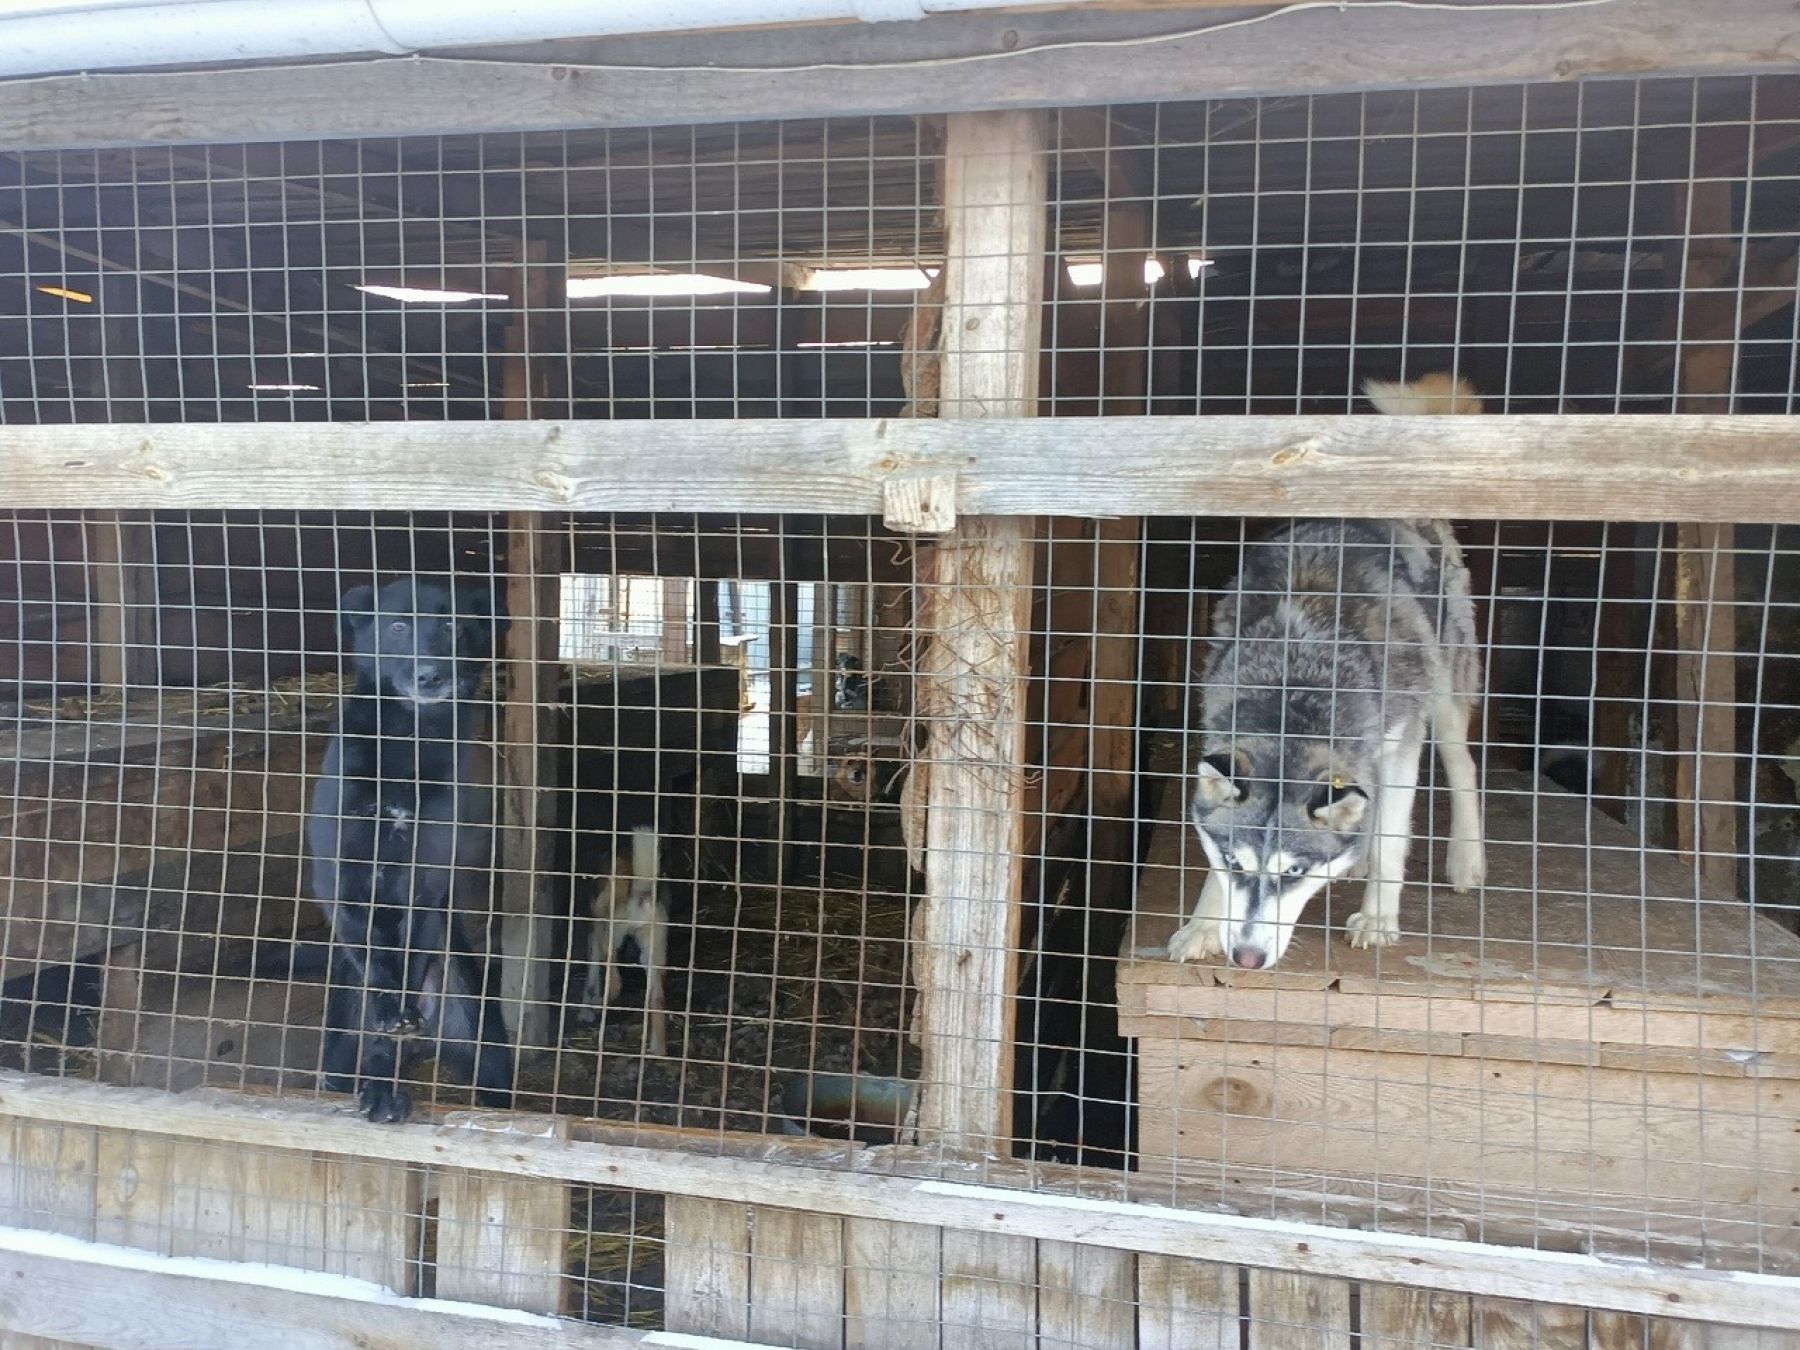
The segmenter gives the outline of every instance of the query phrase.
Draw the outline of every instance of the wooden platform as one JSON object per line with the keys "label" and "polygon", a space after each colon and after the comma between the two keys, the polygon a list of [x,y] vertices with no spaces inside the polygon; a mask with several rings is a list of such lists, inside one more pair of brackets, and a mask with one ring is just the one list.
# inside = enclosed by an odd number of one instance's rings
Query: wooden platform
{"label": "wooden platform", "polygon": [[[1452,1222],[1489,1234],[1618,1250],[1655,1249],[1734,1264],[1800,1257],[1800,938],[1733,899],[1699,898],[1692,865],[1637,845],[1631,833],[1574,797],[1520,775],[1493,775],[1488,790],[1489,881],[1481,893],[1458,897],[1444,883],[1442,848],[1416,850],[1398,945],[1366,952],[1348,947],[1341,924],[1361,901],[1361,882],[1347,881],[1309,911],[1281,966],[1265,973],[1166,961],[1163,947],[1195,903],[1206,861],[1185,822],[1165,820],[1155,835],[1117,975],[1122,1030],[1139,1041],[1139,1164],[1148,1174],[1215,1175],[1227,1202],[1256,1208],[1320,1205],[1354,1219],[1358,1201],[1391,1225],[1397,1200],[1420,1224]],[[1448,804],[1425,798],[1417,830],[1443,836]]]}
{"label": "wooden platform", "polygon": [[[1495,774],[1487,792],[1488,880],[1481,894],[1455,895],[1445,882],[1441,837],[1429,860],[1417,848],[1402,909],[1403,941],[1386,949],[1354,950],[1342,939],[1342,922],[1361,902],[1361,881],[1340,882],[1328,895],[1331,927],[1324,926],[1325,906],[1315,900],[1280,967],[1263,973],[1213,965],[1179,966],[1162,959],[1167,940],[1191,910],[1205,875],[1206,861],[1190,829],[1174,819],[1159,826],[1139,888],[1134,923],[1122,954],[1120,985],[1143,991],[1145,1001],[1128,1012],[1172,1011],[1195,1000],[1151,991],[1227,987],[1243,990],[1332,990],[1339,994],[1454,995],[1492,1001],[1765,1016],[1779,1043],[1746,1047],[1795,1055],[1800,1046],[1800,938],[1733,899],[1696,899],[1694,869],[1668,852],[1641,849],[1633,832],[1568,794],[1520,775]],[[1419,833],[1446,834],[1447,806],[1423,795]]]}

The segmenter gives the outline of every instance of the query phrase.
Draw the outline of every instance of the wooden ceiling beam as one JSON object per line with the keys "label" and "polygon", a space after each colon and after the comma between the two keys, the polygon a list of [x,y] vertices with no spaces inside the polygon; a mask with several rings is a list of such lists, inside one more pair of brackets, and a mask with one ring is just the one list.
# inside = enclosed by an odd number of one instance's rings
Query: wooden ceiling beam
{"label": "wooden ceiling beam", "polygon": [[[479,59],[466,55],[162,73],[88,74],[0,83],[0,144],[21,149],[573,129],[1318,93],[1712,72],[1793,71],[1791,0],[1616,0],[1594,6],[1407,10],[1350,5],[1284,13],[1263,9],[1104,10],[935,16],[919,22],[599,41],[515,49]],[[832,78],[784,77],[800,67],[828,67]]]}

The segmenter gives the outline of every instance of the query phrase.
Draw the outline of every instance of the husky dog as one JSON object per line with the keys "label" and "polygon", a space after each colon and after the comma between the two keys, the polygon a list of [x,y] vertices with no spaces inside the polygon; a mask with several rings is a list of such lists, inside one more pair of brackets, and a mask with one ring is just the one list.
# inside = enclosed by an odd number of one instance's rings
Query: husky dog
{"label": "husky dog", "polygon": [[[1450,526],[1442,521],[1348,521],[1300,522],[1248,547],[1234,591],[1220,607],[1202,683],[1203,754],[1190,816],[1211,866],[1193,916],[1169,941],[1169,958],[1182,962],[1221,954],[1248,970],[1274,966],[1284,953],[1307,902],[1329,882],[1366,868],[1364,903],[1346,924],[1352,947],[1382,946],[1399,938],[1399,902],[1412,832],[1414,799],[1427,727],[1437,744],[1453,799],[1447,872],[1458,892],[1479,886],[1486,872],[1477,776],[1467,737],[1481,677],[1469,576]],[[1364,390],[1380,413],[1479,413],[1481,402],[1466,382],[1433,375],[1406,385],[1369,381]]]}
{"label": "husky dog", "polygon": [[649,1054],[660,1057],[667,1054],[666,1025],[663,986],[668,908],[660,882],[658,837],[654,827],[638,826],[631,835],[631,876],[603,876],[586,878],[593,887],[590,904],[592,920],[588,971],[583,997],[590,1008],[615,999],[622,980],[615,960],[626,937],[632,938],[645,971],[645,1045]]}

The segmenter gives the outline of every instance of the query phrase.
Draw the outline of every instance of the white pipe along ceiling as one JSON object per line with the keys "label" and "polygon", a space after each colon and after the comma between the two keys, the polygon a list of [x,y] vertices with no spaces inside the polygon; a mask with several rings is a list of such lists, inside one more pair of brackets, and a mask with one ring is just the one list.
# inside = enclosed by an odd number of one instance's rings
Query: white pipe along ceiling
{"label": "white pipe along ceiling", "polygon": [[268,62],[379,55],[397,56],[462,47],[781,24],[916,21],[938,13],[1042,7],[1042,0],[689,0],[9,0],[0,0],[0,79],[46,74],[237,62]]}

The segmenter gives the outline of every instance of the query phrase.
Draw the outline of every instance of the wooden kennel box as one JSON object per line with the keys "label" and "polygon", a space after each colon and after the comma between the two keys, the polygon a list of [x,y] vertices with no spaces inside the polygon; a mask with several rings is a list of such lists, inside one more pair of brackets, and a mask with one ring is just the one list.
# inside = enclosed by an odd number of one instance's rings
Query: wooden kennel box
{"label": "wooden kennel box", "polygon": [[1342,940],[1342,920],[1360,901],[1360,882],[1338,885],[1325,930],[1316,904],[1280,967],[1265,973],[1167,962],[1161,949],[1197,896],[1207,865],[1196,840],[1178,819],[1158,826],[1118,975],[1122,1030],[1137,1041],[1138,1163],[1145,1174],[1216,1179],[1225,1202],[1244,1208],[1552,1246],[1660,1255],[1769,1270],[1800,1270],[1800,938],[1736,900],[1658,899],[1694,893],[1692,864],[1642,849],[1635,835],[1571,797],[1522,777],[1495,776],[1488,795],[1489,879],[1482,895],[1456,896],[1443,884],[1442,855],[1416,849],[1399,944],[1377,952],[1354,951]]}

